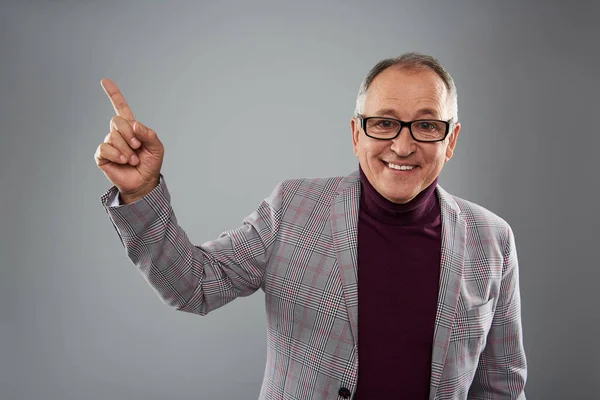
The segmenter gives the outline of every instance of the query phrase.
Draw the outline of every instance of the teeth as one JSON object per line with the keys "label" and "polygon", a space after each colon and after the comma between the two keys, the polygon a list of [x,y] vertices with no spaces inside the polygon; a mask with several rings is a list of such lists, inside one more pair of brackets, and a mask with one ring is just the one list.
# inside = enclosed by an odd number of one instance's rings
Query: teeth
{"label": "teeth", "polygon": [[415,167],[413,166],[401,165],[391,164],[393,163],[388,163],[388,166],[393,169],[400,170],[411,170]]}

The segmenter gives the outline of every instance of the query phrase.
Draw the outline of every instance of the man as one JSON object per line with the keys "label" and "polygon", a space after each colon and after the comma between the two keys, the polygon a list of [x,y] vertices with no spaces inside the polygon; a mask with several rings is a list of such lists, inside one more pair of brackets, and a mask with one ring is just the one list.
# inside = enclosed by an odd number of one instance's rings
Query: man
{"label": "man", "polygon": [[359,161],[359,171],[348,176],[323,179],[297,179],[281,182],[240,227],[202,245],[192,245],[175,218],[165,180],[160,173],[164,149],[155,132],[136,121],[120,92],[112,82],[103,79],[103,86],[118,114],[111,121],[111,131],[95,153],[96,162],[114,186],[101,198],[129,256],[166,303],[178,310],[204,315],[238,297],[248,296],[260,288],[266,293],[268,355],[260,399],[378,399],[383,398],[432,399],[525,399],[526,361],[522,341],[518,265],[514,236],[509,225],[490,211],[449,194],[436,183],[445,162],[452,157],[461,127],[457,120],[457,95],[453,80],[437,60],[421,54],[411,53],[379,62],[366,77],[359,90],[355,115],[350,122],[354,152]]}

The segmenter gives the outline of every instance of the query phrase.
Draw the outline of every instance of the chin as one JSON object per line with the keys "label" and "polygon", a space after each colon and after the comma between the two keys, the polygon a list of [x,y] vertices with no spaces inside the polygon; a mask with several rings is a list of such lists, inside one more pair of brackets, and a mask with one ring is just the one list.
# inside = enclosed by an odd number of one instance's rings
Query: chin
{"label": "chin", "polygon": [[386,197],[390,199],[394,199],[398,201],[406,202],[415,197],[420,191],[420,190],[412,185],[408,186],[399,182],[394,185],[387,185],[388,187],[381,188],[384,190]]}
{"label": "chin", "polygon": [[392,201],[392,202],[396,204],[405,204],[409,202],[413,199],[412,198],[408,199],[409,198],[398,198]]}
{"label": "chin", "polygon": [[415,197],[415,195],[403,193],[405,194],[402,194],[395,193],[384,197],[386,197],[389,200],[394,203],[400,204],[404,204],[408,202]]}

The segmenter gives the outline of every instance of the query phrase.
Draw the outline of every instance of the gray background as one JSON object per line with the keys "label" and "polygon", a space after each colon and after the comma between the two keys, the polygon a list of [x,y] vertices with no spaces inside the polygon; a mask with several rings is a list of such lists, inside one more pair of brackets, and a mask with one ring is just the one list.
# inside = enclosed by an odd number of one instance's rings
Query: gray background
{"label": "gray background", "polygon": [[166,146],[164,169],[176,213],[192,241],[199,244],[239,225],[280,180],[293,177],[344,175],[358,166],[351,150],[349,122],[360,80],[377,60],[415,49],[438,57],[455,77],[459,94],[459,119],[463,125],[455,156],[443,172],[439,182],[450,192],[483,205],[508,220],[515,232],[520,260],[524,334],[529,366],[528,398],[536,399],[591,399],[600,376],[598,306],[598,177],[599,121],[599,7],[591,2],[521,2],[295,1],[151,2],[49,1],[1,2],[0,17],[0,191],[0,313],[0,399],[256,399],[265,363],[265,323],[262,292],[237,301],[204,318],[176,312],[163,305],[128,260],[98,198],[110,185],[93,161],[94,150],[106,135],[113,111],[98,82],[103,77],[110,77],[121,87],[137,118],[157,131]]}

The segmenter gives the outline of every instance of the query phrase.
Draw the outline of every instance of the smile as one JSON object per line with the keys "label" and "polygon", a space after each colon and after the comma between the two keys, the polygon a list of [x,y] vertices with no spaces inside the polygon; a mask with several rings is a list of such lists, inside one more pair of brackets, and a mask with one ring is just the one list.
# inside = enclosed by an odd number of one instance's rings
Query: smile
{"label": "smile", "polygon": [[401,171],[408,171],[412,170],[417,167],[415,165],[401,164],[396,164],[385,162],[384,162],[388,167],[388,168]]}

